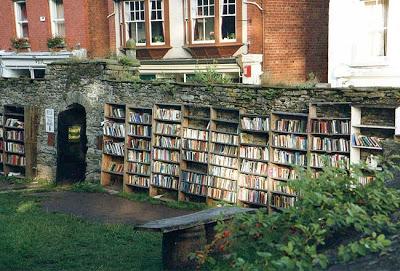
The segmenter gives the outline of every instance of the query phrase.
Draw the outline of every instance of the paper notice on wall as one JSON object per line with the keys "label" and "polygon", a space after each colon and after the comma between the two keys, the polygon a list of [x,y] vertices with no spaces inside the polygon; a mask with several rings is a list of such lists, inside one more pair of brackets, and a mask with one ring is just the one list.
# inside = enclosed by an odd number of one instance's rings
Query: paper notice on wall
{"label": "paper notice on wall", "polygon": [[54,109],[45,109],[45,122],[46,132],[49,133],[54,133]]}
{"label": "paper notice on wall", "polygon": [[396,110],[395,119],[395,128],[396,126],[395,134],[398,136],[400,136],[400,108],[399,106]]}

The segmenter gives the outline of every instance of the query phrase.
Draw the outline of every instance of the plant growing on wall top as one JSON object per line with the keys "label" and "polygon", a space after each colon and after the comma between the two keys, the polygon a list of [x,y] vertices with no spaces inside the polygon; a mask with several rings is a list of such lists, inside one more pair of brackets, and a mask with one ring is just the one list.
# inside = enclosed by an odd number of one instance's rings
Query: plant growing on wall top
{"label": "plant growing on wall top", "polygon": [[47,40],[47,44],[49,49],[61,49],[66,47],[65,38],[60,36],[54,36],[56,37],[52,37]]}
{"label": "plant growing on wall top", "polygon": [[228,84],[232,83],[231,79],[216,71],[215,67],[211,66],[208,66],[205,71],[201,71],[197,70],[194,75],[189,81],[205,85],[220,84]]}
{"label": "plant growing on wall top", "polygon": [[31,47],[30,44],[30,42],[28,38],[14,38],[12,39],[11,40],[11,44],[12,48],[19,50],[20,49],[27,49]]}

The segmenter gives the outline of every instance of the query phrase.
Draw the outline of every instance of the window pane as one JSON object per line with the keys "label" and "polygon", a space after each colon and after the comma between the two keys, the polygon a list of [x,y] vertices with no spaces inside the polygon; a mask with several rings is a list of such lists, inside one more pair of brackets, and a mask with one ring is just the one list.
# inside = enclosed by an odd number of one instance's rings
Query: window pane
{"label": "window pane", "polygon": [[64,38],[65,34],[65,26],[64,22],[60,22],[56,24],[56,32],[55,34],[59,36],[63,36]]}
{"label": "window pane", "polygon": [[155,43],[160,42],[158,43],[163,43],[164,41],[164,31],[163,22],[159,21],[155,21],[157,22],[152,22],[151,24],[152,38],[152,42]]}
{"label": "window pane", "polygon": [[55,8],[56,6],[56,12],[55,12],[56,14],[55,15],[57,19],[64,19],[64,10],[63,3],[64,2],[60,1],[58,3],[57,1]]}
{"label": "window pane", "polygon": [[195,20],[194,33],[194,40],[196,41],[203,40],[204,38],[204,19],[197,19]]}
{"label": "window pane", "polygon": [[23,23],[21,24],[21,28],[22,32],[21,30],[22,37],[28,38],[29,36],[29,32],[28,25],[27,23]]}
{"label": "window pane", "polygon": [[206,18],[205,21],[205,40],[214,40],[214,18]]}
{"label": "window pane", "polygon": [[236,23],[235,16],[222,16],[221,32],[223,40],[224,39],[235,39],[235,29]]}
{"label": "window pane", "polygon": [[22,21],[27,21],[27,14],[26,3],[24,2],[22,3],[20,3],[18,4],[20,9],[20,16],[19,20]]}
{"label": "window pane", "polygon": [[137,38],[137,43],[146,43],[146,38],[145,27],[145,23],[143,22],[139,22],[141,23],[137,23],[137,36],[138,40]]}

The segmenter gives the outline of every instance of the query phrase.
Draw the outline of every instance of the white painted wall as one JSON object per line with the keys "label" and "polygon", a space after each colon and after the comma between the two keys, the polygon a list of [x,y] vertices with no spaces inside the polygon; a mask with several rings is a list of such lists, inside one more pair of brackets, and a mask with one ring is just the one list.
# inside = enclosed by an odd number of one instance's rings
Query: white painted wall
{"label": "white painted wall", "polygon": [[361,59],[357,57],[362,49],[362,34],[365,27],[365,15],[363,15],[363,2],[360,0],[330,0],[329,45],[329,64],[328,79],[333,87],[350,86],[400,86],[400,34],[399,30],[400,22],[400,0],[389,0],[388,20],[387,57],[369,58]]}

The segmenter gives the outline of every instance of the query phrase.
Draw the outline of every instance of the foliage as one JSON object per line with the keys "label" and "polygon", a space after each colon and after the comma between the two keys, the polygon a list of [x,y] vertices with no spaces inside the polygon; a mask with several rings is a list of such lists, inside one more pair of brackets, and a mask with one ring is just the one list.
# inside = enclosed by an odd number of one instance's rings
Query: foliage
{"label": "foliage", "polygon": [[73,184],[70,189],[71,191],[78,192],[96,193],[100,193],[105,192],[104,188],[98,183],[91,182],[85,181],[86,182],[81,182]]}
{"label": "foliage", "polygon": [[88,222],[68,215],[44,212],[39,205],[41,197],[18,193],[0,194],[0,270],[24,270],[39,271],[62,270],[66,271],[123,270],[161,270],[161,234],[135,231],[131,225],[113,225]]}
{"label": "foliage", "polygon": [[56,37],[52,37],[47,40],[47,45],[49,49],[58,48],[64,48],[66,47],[65,38],[61,36],[54,36]]}
{"label": "foliage", "polygon": [[118,59],[117,59],[120,64],[124,66],[135,66],[137,64],[137,60],[135,59],[133,59],[125,55],[118,56]]}
{"label": "foliage", "polygon": [[[215,240],[202,251],[197,253],[195,257],[204,269],[210,270],[319,270],[339,261],[345,262],[365,254],[381,251],[390,245],[390,240],[386,239],[385,234],[392,233],[398,226],[391,218],[391,214],[400,208],[400,197],[399,192],[386,187],[384,181],[391,178],[390,171],[374,172],[376,178],[374,182],[364,186],[359,183],[358,179],[363,169],[356,167],[352,167],[350,175],[343,169],[325,167],[320,176],[312,179],[312,172],[300,171],[301,178],[288,184],[297,191],[299,198],[294,207],[269,216],[265,210],[259,210],[256,214],[244,215],[238,217],[228,224],[220,223],[216,226],[217,232]],[[338,242],[343,244],[337,249]]]}
{"label": "foliage", "polygon": [[195,76],[190,79],[191,82],[198,83],[203,85],[224,84],[228,84],[232,83],[231,79],[216,71],[215,67],[211,66],[208,66],[205,71],[196,70],[194,75]]}
{"label": "foliage", "polygon": [[11,44],[12,48],[17,49],[23,49],[30,48],[30,42],[28,38],[14,38],[12,39],[11,40]]}

